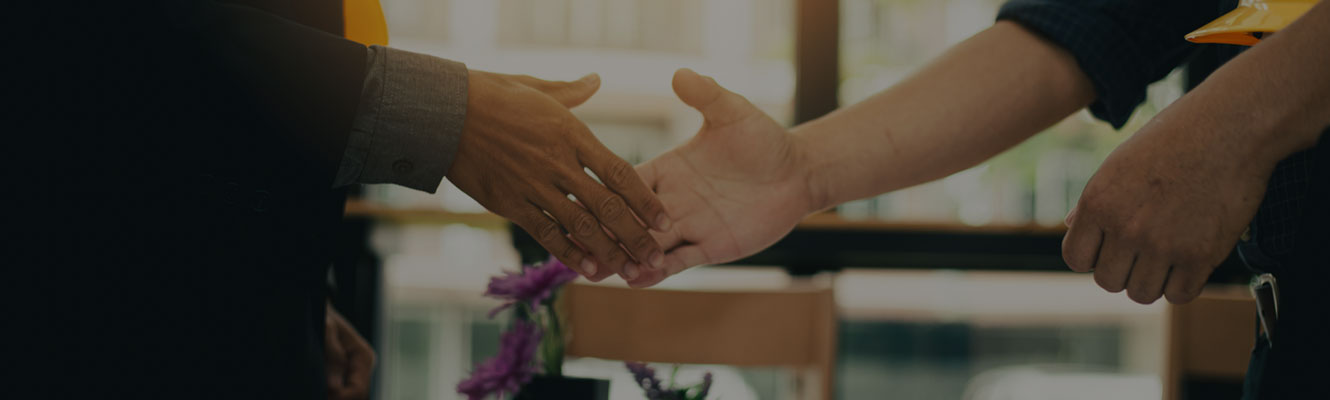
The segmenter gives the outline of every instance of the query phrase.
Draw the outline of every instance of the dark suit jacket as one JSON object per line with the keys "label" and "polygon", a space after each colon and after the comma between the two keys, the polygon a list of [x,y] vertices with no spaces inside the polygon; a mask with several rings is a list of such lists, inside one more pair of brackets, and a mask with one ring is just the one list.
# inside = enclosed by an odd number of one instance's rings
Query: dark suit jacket
{"label": "dark suit jacket", "polygon": [[342,8],[339,0],[257,0],[230,3],[201,0],[33,2],[10,14],[19,17],[8,64],[19,67],[5,82],[6,118],[13,156],[7,158],[9,212],[4,225],[16,238],[7,241],[3,280],[3,369],[14,371],[0,375],[0,398],[17,391],[25,398],[324,398],[322,342],[325,283],[333,229],[340,219],[345,193],[331,187],[361,92],[366,56],[364,46],[341,38]]}

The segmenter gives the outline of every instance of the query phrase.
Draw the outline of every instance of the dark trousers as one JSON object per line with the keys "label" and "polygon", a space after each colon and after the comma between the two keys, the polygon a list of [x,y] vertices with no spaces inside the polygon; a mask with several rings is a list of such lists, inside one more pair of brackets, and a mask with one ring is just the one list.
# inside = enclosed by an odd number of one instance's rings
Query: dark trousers
{"label": "dark trousers", "polygon": [[1244,387],[1244,400],[1296,399],[1330,399],[1330,181],[1330,159],[1325,142],[1329,135],[1322,135],[1322,143],[1318,148],[1282,162],[1270,184],[1270,192],[1280,192],[1282,196],[1268,195],[1264,204],[1252,226],[1251,240],[1239,243],[1238,250],[1246,264],[1255,271],[1274,274],[1279,292],[1278,320],[1274,324],[1272,337],[1259,335],[1253,349]]}

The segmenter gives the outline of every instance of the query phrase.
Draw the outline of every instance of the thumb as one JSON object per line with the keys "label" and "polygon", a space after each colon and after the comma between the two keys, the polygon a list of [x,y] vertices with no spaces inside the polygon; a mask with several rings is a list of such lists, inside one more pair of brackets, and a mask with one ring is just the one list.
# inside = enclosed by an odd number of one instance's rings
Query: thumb
{"label": "thumb", "polygon": [[601,82],[598,74],[592,73],[574,81],[550,81],[528,76],[513,76],[520,83],[549,95],[566,107],[571,108],[582,104],[598,91]]}
{"label": "thumb", "polygon": [[698,74],[690,69],[683,68],[676,71],[673,80],[673,88],[677,96],[686,104],[702,113],[706,122],[715,125],[721,125],[742,119],[759,110],[745,98],[722,87],[712,78]]}

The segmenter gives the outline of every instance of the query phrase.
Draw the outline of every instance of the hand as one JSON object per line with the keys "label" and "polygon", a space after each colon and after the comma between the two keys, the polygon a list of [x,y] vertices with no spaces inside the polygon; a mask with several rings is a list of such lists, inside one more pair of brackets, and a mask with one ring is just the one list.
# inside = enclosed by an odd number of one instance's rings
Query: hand
{"label": "hand", "polygon": [[1239,128],[1203,113],[1170,108],[1149,123],[1112,153],[1089,182],[1077,207],[1067,216],[1068,231],[1063,242],[1063,256],[1070,268],[1079,272],[1093,271],[1097,284],[1112,293],[1126,290],[1129,298],[1145,305],[1163,296],[1173,303],[1185,303],[1198,296],[1211,272],[1225,259],[1257,210],[1276,160],[1254,154],[1252,150],[1267,147],[1248,143],[1242,138],[1255,136]]}
{"label": "hand", "polygon": [[[504,75],[472,70],[469,79],[468,109],[457,156],[447,176],[454,184],[492,212],[514,221],[563,263],[578,268],[587,277],[597,281],[617,272],[627,278],[637,277],[638,264],[663,262],[663,252],[639,220],[661,230],[670,222],[660,202],[634,172],[632,166],[610,152],[566,109],[585,102],[599,87],[599,78],[594,74],[573,82],[551,82],[524,76]],[[584,166],[594,172],[603,185],[584,172]],[[578,201],[569,200],[569,193]]]}
{"label": "hand", "polygon": [[373,349],[330,304],[326,309],[325,324],[325,339],[326,369],[328,376],[328,389],[329,399],[336,400],[368,399],[370,380],[376,359]]}
{"label": "hand", "polygon": [[702,113],[705,122],[695,137],[685,144],[639,166],[638,173],[654,189],[674,220],[672,229],[654,236],[667,250],[663,269],[646,269],[638,279],[629,280],[630,286],[641,287],[654,285],[670,275],[696,265],[731,261],[754,253],[772,244],[791,231],[798,222],[809,213],[812,202],[809,197],[806,169],[800,167],[801,158],[796,137],[741,96],[719,86],[714,80],[682,68],[674,76],[673,87],[680,100]]}

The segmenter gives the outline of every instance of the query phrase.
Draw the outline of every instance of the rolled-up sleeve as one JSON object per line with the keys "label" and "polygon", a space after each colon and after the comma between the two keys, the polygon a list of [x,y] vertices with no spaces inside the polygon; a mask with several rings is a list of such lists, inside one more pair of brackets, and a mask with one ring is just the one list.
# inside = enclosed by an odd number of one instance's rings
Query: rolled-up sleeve
{"label": "rolled-up sleeve", "polygon": [[1184,40],[1185,34],[1222,15],[1234,7],[1222,5],[1225,1],[1203,0],[1177,0],[1169,1],[1147,0],[1012,0],[1003,5],[997,18],[1016,22],[1069,51],[1092,82],[1096,91],[1096,100],[1089,108],[1093,115],[1119,128],[1125,124],[1137,106],[1144,101],[1148,85],[1165,77],[1188,58],[1199,47]]}
{"label": "rolled-up sleeve", "polygon": [[356,183],[392,183],[431,193],[435,192],[456,156],[466,114],[468,73],[464,64],[426,55],[372,45],[368,52],[367,71],[360,104],[334,186],[341,186]]}

